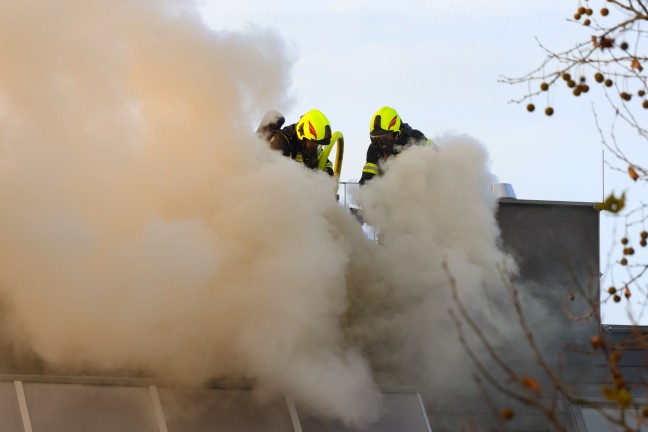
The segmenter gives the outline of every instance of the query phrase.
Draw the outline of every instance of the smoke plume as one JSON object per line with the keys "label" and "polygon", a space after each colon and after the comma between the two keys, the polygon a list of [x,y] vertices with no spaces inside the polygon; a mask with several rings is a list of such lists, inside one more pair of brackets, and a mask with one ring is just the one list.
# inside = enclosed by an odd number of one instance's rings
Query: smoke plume
{"label": "smoke plume", "polygon": [[[498,248],[499,230],[495,218],[496,202],[489,187],[495,180],[488,170],[488,157],[481,143],[468,136],[448,134],[437,139],[438,148],[427,146],[413,146],[386,164],[386,175],[372,181],[360,191],[358,198],[366,219],[377,231],[379,246],[367,257],[373,262],[365,263],[366,271],[350,278],[350,290],[355,293],[350,330],[354,338],[370,355],[377,370],[388,383],[414,383],[431,392],[448,391],[465,385],[471,365],[458,340],[457,332],[447,310],[456,308],[451,296],[450,275],[455,279],[459,297],[473,319],[500,337],[513,333],[509,325],[515,321],[509,312],[500,311],[502,300],[508,298],[502,282],[516,272],[515,262]],[[444,263],[449,272],[443,270]]]}
{"label": "smoke plume", "polygon": [[[267,108],[285,105],[291,65],[281,40],[270,32],[224,34],[208,30],[190,6],[165,1],[139,0],[58,1],[14,0],[0,3],[0,243],[0,292],[13,338],[29,346],[46,364],[110,370],[122,368],[141,370],[163,377],[196,383],[218,376],[252,378],[260,389],[288,395],[314,413],[361,425],[379,416],[381,379],[417,381],[441,358],[459,354],[430,341],[447,331],[448,282],[440,264],[446,260],[467,300],[479,305],[486,289],[500,277],[496,265],[507,258],[495,247],[498,235],[485,151],[471,139],[457,136],[439,150],[413,147],[392,163],[386,176],[372,180],[358,195],[368,221],[379,230],[379,245],[365,238],[358,223],[335,200],[335,181],[270,151],[249,125]],[[443,373],[433,373],[430,379],[440,381]]]}

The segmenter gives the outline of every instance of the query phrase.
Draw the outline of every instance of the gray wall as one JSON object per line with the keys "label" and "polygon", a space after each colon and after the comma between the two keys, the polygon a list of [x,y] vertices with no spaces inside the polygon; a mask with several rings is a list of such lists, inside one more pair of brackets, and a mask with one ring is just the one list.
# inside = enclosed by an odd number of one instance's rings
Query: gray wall
{"label": "gray wall", "polygon": [[[523,311],[534,338],[550,368],[570,390],[572,395],[582,395],[596,391],[600,395],[601,384],[607,380],[609,375],[601,356],[583,355],[581,351],[592,351],[590,344],[591,336],[600,334],[597,308],[592,309],[591,299],[599,300],[599,214],[592,203],[551,202],[501,199],[496,217],[501,230],[502,248],[514,256],[520,267],[520,274],[513,283],[519,293]],[[442,410],[428,409],[428,415],[434,432],[465,430],[502,430],[506,423],[507,430],[524,432],[554,430],[544,414],[534,407],[522,404],[486,384],[487,395],[474,389],[456,401],[453,406],[444,406]],[[519,378],[528,375],[537,379],[542,390],[539,399],[547,406],[552,403],[554,385],[535,359],[536,358],[521,330],[518,337],[497,348],[497,352]],[[570,404],[563,398],[556,409],[559,420],[567,430],[578,430]],[[506,388],[518,390],[522,388],[508,379],[489,357],[484,349],[478,353],[491,372]],[[515,414],[511,421],[503,422],[499,414],[504,406],[512,408]],[[588,319],[578,320],[574,318],[595,311]],[[511,326],[520,326],[520,322],[512,321]],[[470,375],[459,379],[471,380]],[[502,304],[507,304],[508,299],[502,299]]]}

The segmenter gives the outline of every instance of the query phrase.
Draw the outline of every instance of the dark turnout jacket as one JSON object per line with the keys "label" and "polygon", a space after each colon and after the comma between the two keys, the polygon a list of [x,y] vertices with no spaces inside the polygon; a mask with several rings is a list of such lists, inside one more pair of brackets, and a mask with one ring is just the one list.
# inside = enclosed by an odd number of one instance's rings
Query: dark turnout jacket
{"label": "dark turnout jacket", "polygon": [[[363,168],[361,178],[359,183],[363,184],[372,178],[376,175],[382,175],[383,171],[380,163],[386,161],[392,154],[383,154],[376,145],[370,144],[367,151],[366,162]],[[398,153],[408,145],[417,144],[425,144],[430,142],[422,132],[412,128],[406,123],[402,123],[400,132],[395,145]]]}
{"label": "dark turnout jacket", "polygon": [[[298,162],[303,163],[303,145],[297,136],[296,128],[296,124],[292,124],[272,133],[269,139],[270,147],[275,150],[281,151],[284,156],[289,157]],[[334,175],[332,162],[327,160],[324,169],[330,176]],[[318,163],[321,156],[321,148],[318,157]],[[314,169],[318,167],[310,167]]]}

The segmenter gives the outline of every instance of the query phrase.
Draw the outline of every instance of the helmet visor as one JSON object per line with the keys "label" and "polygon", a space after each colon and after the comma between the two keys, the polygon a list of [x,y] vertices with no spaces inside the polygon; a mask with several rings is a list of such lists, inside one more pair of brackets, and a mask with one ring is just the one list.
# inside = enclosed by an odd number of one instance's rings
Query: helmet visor
{"label": "helmet visor", "polygon": [[396,143],[398,135],[397,133],[389,133],[375,136],[370,136],[371,143],[384,153],[393,154],[394,152],[394,147]]}

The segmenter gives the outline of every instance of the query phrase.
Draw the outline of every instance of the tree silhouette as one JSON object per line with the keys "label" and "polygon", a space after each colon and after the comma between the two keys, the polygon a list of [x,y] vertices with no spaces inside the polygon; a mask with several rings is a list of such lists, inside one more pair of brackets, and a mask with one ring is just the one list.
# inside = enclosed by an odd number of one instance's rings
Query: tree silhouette
{"label": "tree silhouette", "polygon": [[[648,166],[641,156],[648,155],[648,131],[645,118],[648,113],[648,84],[647,80],[648,52],[644,51],[648,34],[648,6],[644,0],[591,0],[575,2],[575,11],[568,21],[584,29],[586,37],[565,50],[554,52],[537,40],[546,57],[534,70],[517,78],[503,77],[498,81],[512,85],[524,85],[528,91],[510,102],[525,106],[527,111],[536,112],[534,98],[546,93],[568,92],[576,98],[575,103],[583,102],[581,95],[591,92],[601,104],[592,106],[595,123],[603,145],[612,156],[604,162],[612,170],[623,173],[628,180],[629,199],[632,193],[633,205],[626,205],[626,192],[611,193],[597,207],[602,210],[624,217],[623,232],[615,235],[616,249],[611,251],[608,260],[613,282],[605,291],[608,297],[603,299],[618,303],[631,297],[644,303],[648,293],[644,279],[648,269],[645,249],[648,239],[646,220],[648,216],[648,203],[642,202],[639,194],[648,182]],[[629,128],[637,133],[643,149],[639,154],[625,141],[617,139],[617,127]],[[549,105],[543,111],[550,117],[560,108]],[[629,318],[637,324],[642,316],[634,315]],[[611,116],[603,122],[603,114]]]}

